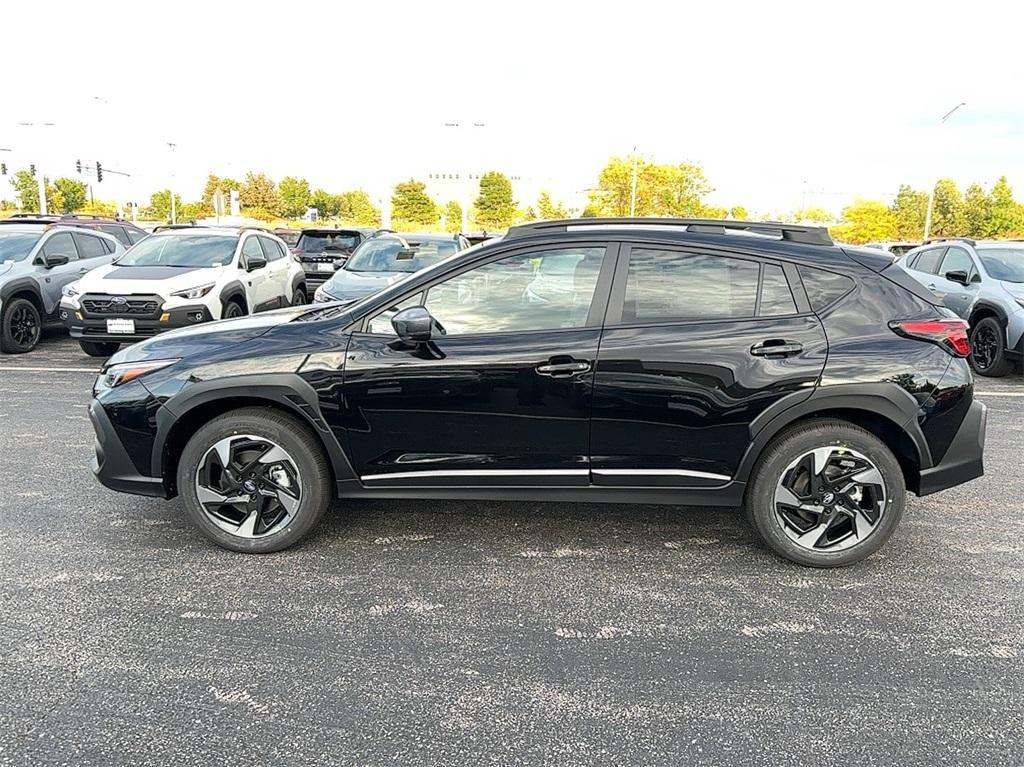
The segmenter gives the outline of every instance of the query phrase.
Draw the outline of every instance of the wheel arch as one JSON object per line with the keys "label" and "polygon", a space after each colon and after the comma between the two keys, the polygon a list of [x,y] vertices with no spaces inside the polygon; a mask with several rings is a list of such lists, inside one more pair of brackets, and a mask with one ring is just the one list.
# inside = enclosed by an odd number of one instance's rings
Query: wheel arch
{"label": "wheel arch", "polygon": [[984,300],[980,300],[972,308],[968,320],[968,324],[972,327],[979,321],[987,317],[993,317],[997,319],[1005,330],[1008,323],[1008,316],[1005,310],[997,304]]}
{"label": "wheel arch", "polygon": [[224,286],[220,293],[220,299],[222,307],[230,301],[236,300],[240,302],[246,314],[250,313],[251,309],[245,289],[241,282],[237,281],[233,281]]}
{"label": "wheel arch", "polygon": [[0,289],[0,299],[5,303],[20,298],[24,298],[31,301],[43,317],[47,314],[41,292],[35,281],[30,277],[24,277],[5,284]]}

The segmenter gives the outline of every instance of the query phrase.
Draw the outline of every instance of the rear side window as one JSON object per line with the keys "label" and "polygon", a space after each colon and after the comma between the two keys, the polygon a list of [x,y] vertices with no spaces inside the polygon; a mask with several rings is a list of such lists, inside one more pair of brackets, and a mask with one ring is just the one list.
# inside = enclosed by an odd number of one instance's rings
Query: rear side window
{"label": "rear side window", "polygon": [[147,232],[141,231],[131,230],[127,230],[128,236],[132,244],[136,243],[148,236]]}
{"label": "rear side window", "polygon": [[102,225],[98,228],[104,232],[113,236],[121,242],[125,246],[130,246],[132,242],[128,235],[128,234],[124,227],[113,225]]}
{"label": "rear side window", "polygon": [[912,268],[918,271],[930,274],[935,274],[942,256],[945,252],[945,248],[936,248],[924,251],[917,257]]}
{"label": "rear side window", "polygon": [[720,256],[659,249],[634,248],[630,255],[622,318],[622,323],[667,320],[742,318],[755,316],[760,268],[757,262]]}
{"label": "rear side window", "polygon": [[260,241],[266,257],[268,261],[275,261],[284,257],[284,253],[278,243],[268,238],[260,237]]}
{"label": "rear side window", "polygon": [[760,301],[758,311],[758,316],[773,316],[793,314],[797,313],[797,308],[789,284],[781,267],[776,265],[764,264],[763,269]]}
{"label": "rear side window", "polygon": [[840,298],[852,289],[855,281],[845,276],[810,267],[800,266],[799,270],[812,310],[817,311],[824,308]]}
{"label": "rear side window", "polygon": [[106,255],[108,252],[105,246],[106,244],[102,238],[87,234],[75,233],[74,238],[78,246],[81,258],[88,259]]}

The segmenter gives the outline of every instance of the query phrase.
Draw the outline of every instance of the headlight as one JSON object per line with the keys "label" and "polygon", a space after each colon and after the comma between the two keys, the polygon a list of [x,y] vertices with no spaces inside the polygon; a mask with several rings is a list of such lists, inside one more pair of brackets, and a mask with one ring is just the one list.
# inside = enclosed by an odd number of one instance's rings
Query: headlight
{"label": "headlight", "polygon": [[314,302],[320,303],[329,302],[335,299],[331,296],[325,291],[323,286],[318,287],[314,293]]}
{"label": "headlight", "polygon": [[188,289],[172,292],[170,296],[177,297],[191,300],[201,298],[207,294],[214,288],[216,283],[211,283]]}
{"label": "headlight", "polygon": [[107,367],[96,380],[93,390],[94,395],[128,382],[177,362],[179,358],[170,359],[154,360],[117,364]]}
{"label": "headlight", "polygon": [[63,287],[61,292],[63,297],[71,299],[79,295],[80,291],[76,287],[76,283],[72,283]]}

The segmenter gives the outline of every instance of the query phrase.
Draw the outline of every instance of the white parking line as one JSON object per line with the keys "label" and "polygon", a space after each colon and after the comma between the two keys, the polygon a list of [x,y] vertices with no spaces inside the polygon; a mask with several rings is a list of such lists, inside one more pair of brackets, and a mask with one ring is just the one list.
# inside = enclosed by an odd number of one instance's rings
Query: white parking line
{"label": "white parking line", "polygon": [[1024,397],[1024,392],[1002,391],[976,391],[975,396],[980,399],[983,399],[987,397]]}
{"label": "white parking line", "polygon": [[36,372],[76,373],[87,373],[98,374],[100,369],[71,367],[62,368],[44,367],[16,366],[0,365],[0,372],[7,371]]}

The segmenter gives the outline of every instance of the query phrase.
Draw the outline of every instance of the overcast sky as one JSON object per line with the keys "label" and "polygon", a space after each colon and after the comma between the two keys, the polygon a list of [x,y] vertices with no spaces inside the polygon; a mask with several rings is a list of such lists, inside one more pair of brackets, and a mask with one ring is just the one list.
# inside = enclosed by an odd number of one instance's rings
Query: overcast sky
{"label": "overcast sky", "polygon": [[[569,2],[251,3],[176,2],[49,3],[42,21],[39,6],[22,2],[5,5],[0,60],[5,81],[0,94],[0,148],[9,168],[35,162],[51,176],[73,175],[75,158],[132,173],[131,180],[107,174],[96,197],[144,200],[171,175],[171,141],[176,188],[186,200],[198,198],[207,171],[240,177],[249,169],[302,176],[334,192],[362,186],[378,197],[400,179],[434,172],[495,169],[537,179],[565,199],[592,185],[608,156],[637,150],[658,163],[699,162],[715,187],[714,202],[776,213],[815,203],[836,210],[855,196],[889,199],[902,181],[923,187],[939,175],[989,184],[1005,173],[1024,199],[1024,58],[1020,20],[1009,2],[951,2],[709,3],[702,9],[683,2]],[[961,101],[968,102],[940,130],[938,118]],[[55,126],[26,128],[16,123],[45,121]]]}

